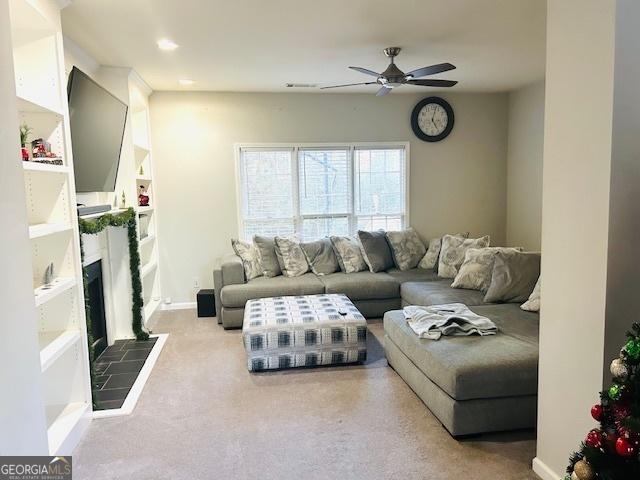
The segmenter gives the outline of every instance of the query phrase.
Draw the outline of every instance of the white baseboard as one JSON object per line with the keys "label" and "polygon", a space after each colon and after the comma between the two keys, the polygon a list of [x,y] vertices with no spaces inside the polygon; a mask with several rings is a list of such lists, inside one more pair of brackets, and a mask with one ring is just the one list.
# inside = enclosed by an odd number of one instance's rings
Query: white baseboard
{"label": "white baseboard", "polygon": [[532,466],[533,471],[543,480],[558,480],[563,478],[565,476],[556,473],[537,457],[533,459]]}
{"label": "white baseboard", "polygon": [[175,303],[168,303],[170,304],[163,303],[161,306],[161,310],[166,311],[178,310],[191,309],[197,309],[197,302],[177,302]]}
{"label": "white baseboard", "polygon": [[117,416],[128,415],[132,413],[156,362],[168,338],[169,334],[153,334],[149,336],[158,338],[155,344],[125,400],[121,408],[117,409],[101,410],[97,410],[93,412],[93,419],[112,417]]}

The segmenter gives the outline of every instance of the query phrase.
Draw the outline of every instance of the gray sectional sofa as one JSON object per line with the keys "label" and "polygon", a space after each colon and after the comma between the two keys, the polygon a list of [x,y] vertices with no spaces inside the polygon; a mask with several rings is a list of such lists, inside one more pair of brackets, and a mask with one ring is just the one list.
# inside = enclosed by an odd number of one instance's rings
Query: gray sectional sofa
{"label": "gray sectional sofa", "polygon": [[[214,272],[217,318],[224,328],[242,328],[245,302],[250,299],[274,296],[333,293],[345,293],[367,318],[384,317],[385,351],[388,362],[422,400],[453,436],[495,431],[534,427],[536,423],[539,314],[521,310],[519,304],[484,304],[482,291],[451,288],[451,280],[438,278],[436,271],[417,268],[407,271],[400,271],[394,268],[384,272],[337,273],[321,276],[310,273],[295,278],[279,277],[270,278],[260,277],[246,282],[241,259],[234,254],[223,260],[221,267]],[[456,302],[465,304],[478,314],[492,319],[500,331],[494,336],[445,337],[438,341],[419,338],[409,327],[400,308],[407,305],[437,305]]]}

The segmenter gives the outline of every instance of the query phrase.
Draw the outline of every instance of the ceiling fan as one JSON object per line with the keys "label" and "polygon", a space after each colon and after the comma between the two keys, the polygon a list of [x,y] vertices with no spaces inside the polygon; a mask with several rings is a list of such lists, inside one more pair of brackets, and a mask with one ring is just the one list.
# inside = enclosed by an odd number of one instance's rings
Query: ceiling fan
{"label": "ceiling fan", "polygon": [[389,47],[384,49],[384,54],[390,58],[390,63],[386,70],[381,73],[377,73],[371,70],[360,67],[349,66],[349,68],[365,74],[377,77],[375,81],[322,87],[320,89],[326,89],[337,88],[360,85],[370,85],[377,84],[382,85],[375,96],[382,96],[391,92],[393,88],[406,84],[421,86],[440,87],[451,87],[457,84],[457,81],[436,79],[427,79],[423,80],[418,78],[455,69],[456,67],[449,63],[443,63],[429,66],[413,70],[407,73],[402,72],[394,63],[394,59],[401,51],[401,47]]}

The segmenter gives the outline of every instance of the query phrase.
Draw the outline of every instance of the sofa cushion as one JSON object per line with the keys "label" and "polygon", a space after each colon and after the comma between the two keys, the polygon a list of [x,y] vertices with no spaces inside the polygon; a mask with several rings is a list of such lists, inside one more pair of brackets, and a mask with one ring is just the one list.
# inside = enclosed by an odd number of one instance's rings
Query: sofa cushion
{"label": "sofa cushion", "polygon": [[401,284],[401,296],[405,304],[427,306],[451,303],[462,303],[468,306],[482,305],[484,296],[482,292],[476,290],[462,289],[455,289],[451,287],[451,280],[447,279],[439,279],[439,280],[427,282],[409,282]]}
{"label": "sofa cushion", "polygon": [[470,248],[481,248],[488,247],[490,242],[490,236],[485,236],[474,239],[467,239],[457,236],[445,235],[442,240],[442,244],[438,266],[438,275],[443,278],[455,278],[458,272],[459,267],[463,264],[466,251]]}
{"label": "sofa cushion", "polygon": [[236,254],[241,258],[244,269],[246,279],[249,280],[263,275],[263,271],[260,259],[260,254],[258,249],[255,245],[236,239],[231,239],[232,247]]}
{"label": "sofa cushion", "polygon": [[390,231],[386,233],[387,240],[390,246],[394,261],[397,268],[403,271],[415,268],[427,252],[426,248],[419,235],[414,229],[410,227],[405,230],[399,231]]}
{"label": "sofa cushion", "polygon": [[463,400],[512,396],[533,395],[537,393],[538,339],[538,314],[522,311],[518,305],[488,305],[470,308],[476,313],[487,317],[494,321],[500,330],[496,335],[488,336],[444,337],[437,341],[419,338],[409,327],[401,310],[386,313],[384,317],[385,334],[416,366],[422,372],[455,400]]}
{"label": "sofa cushion", "polygon": [[390,268],[386,273],[396,279],[399,283],[412,282],[427,282],[435,280],[439,280],[436,272],[432,269],[415,268],[410,270],[402,271],[396,268]]}
{"label": "sofa cushion", "polygon": [[526,311],[535,312],[540,312],[540,301],[541,297],[540,293],[541,285],[541,277],[539,277],[536,283],[533,291],[526,302],[521,305],[521,309]]}
{"label": "sofa cushion", "polygon": [[540,267],[541,257],[540,253],[531,252],[503,251],[497,253],[495,258],[491,281],[485,296],[485,302],[515,302],[519,303],[526,302],[533,291],[536,283],[540,275]]}
{"label": "sofa cushion", "polygon": [[274,277],[282,274],[281,268],[276,253],[275,238],[266,236],[254,235],[253,240],[260,254],[261,265],[263,270],[263,275],[266,277]]}
{"label": "sofa cushion", "polygon": [[394,262],[384,229],[370,232],[366,231],[358,231],[357,235],[360,241],[362,247],[363,257],[371,272],[380,272],[388,269],[394,267]]}
{"label": "sofa cushion", "polygon": [[367,271],[346,274],[341,272],[319,277],[320,281],[324,284],[327,293],[344,293],[352,300],[386,299],[399,297],[399,283],[392,277],[385,273],[374,273]]}
{"label": "sofa cushion", "polygon": [[298,277],[291,277],[279,276],[271,278],[261,277],[256,278],[244,284],[238,285],[228,285],[222,288],[221,295],[222,303],[224,307],[235,308],[244,307],[246,302],[251,299],[262,298],[277,296],[319,294],[324,292],[324,286],[313,273],[308,273]]}
{"label": "sofa cushion", "polygon": [[324,275],[336,272],[340,270],[338,261],[329,238],[324,238],[316,241],[300,244],[301,248],[313,273],[317,275]]}
{"label": "sofa cushion", "polygon": [[348,273],[353,273],[367,270],[367,266],[364,260],[360,246],[359,239],[357,238],[342,236],[331,236],[330,240],[336,254],[338,262],[342,271]]}
{"label": "sofa cushion", "polygon": [[283,275],[287,277],[298,277],[310,271],[310,268],[299,242],[285,237],[279,237],[275,237],[276,251],[282,272]]}

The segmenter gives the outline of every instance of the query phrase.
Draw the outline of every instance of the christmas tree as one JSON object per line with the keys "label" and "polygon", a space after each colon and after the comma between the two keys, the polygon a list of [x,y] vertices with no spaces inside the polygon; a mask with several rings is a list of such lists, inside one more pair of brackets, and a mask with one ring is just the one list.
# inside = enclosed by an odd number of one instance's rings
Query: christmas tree
{"label": "christmas tree", "polygon": [[621,350],[619,358],[614,359],[611,364],[611,373],[614,379],[609,389],[600,393],[601,402],[591,408],[591,415],[600,425],[589,432],[581,446],[580,450],[571,456],[565,480],[640,480],[640,323],[635,323],[631,331],[627,333],[628,340]]}

